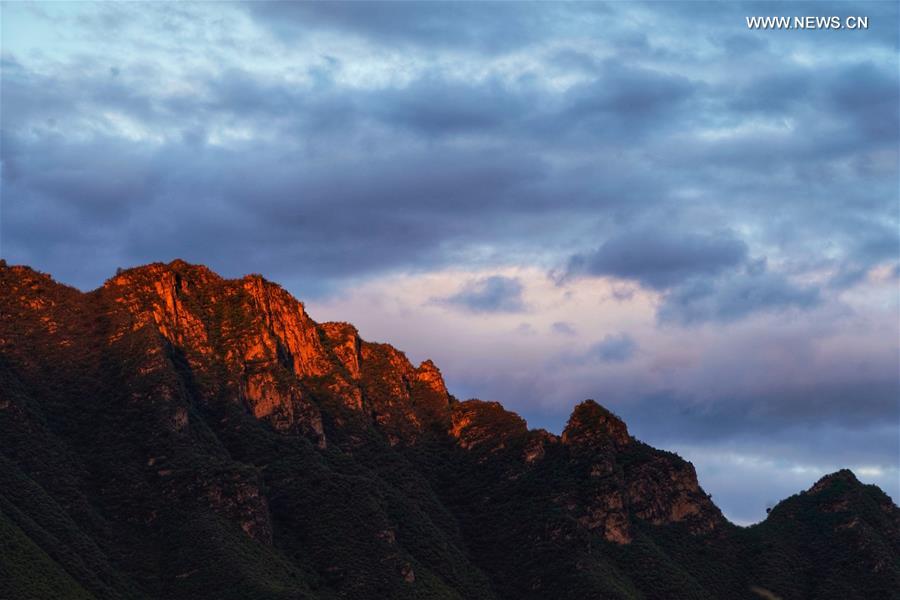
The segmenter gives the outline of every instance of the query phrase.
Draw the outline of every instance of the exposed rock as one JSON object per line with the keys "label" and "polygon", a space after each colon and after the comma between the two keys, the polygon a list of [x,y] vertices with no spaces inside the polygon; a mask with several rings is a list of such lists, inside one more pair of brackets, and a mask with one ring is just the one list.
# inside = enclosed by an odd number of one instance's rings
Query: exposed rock
{"label": "exposed rock", "polygon": [[447,398],[448,392],[440,371],[431,360],[426,360],[420,364],[415,373],[416,381],[427,389],[436,394],[440,395],[443,400]]}
{"label": "exposed rock", "polygon": [[590,502],[584,515],[579,518],[579,524],[590,531],[599,530],[605,539],[620,544],[626,544],[631,542],[633,538],[624,499],[618,490],[610,490],[605,493],[598,495]]}
{"label": "exposed rock", "polygon": [[544,458],[548,446],[559,443],[559,438],[543,429],[539,429],[529,432],[529,439],[525,446],[523,453],[523,458],[526,464],[530,464],[539,461]]}
{"label": "exposed rock", "polygon": [[591,447],[598,447],[610,444],[621,447],[630,443],[631,439],[624,422],[612,413],[598,404],[593,400],[587,400],[576,406],[562,435],[563,444]]}
{"label": "exposed rock", "polygon": [[637,463],[626,471],[626,491],[628,503],[634,515],[643,520],[656,525],[681,522],[687,522],[695,533],[709,532],[724,523],[724,519],[707,494],[700,488],[693,465],[674,456],[660,454],[650,456],[647,460]]}
{"label": "exposed rock", "polygon": [[259,276],[248,276],[243,281],[243,287],[248,292],[252,302],[263,318],[265,326],[261,333],[272,332],[283,345],[287,352],[288,359],[292,362],[294,373],[298,376],[319,376],[330,372],[333,367],[322,343],[317,326],[307,315],[302,304],[279,286],[269,282]]}
{"label": "exposed rock", "polygon": [[498,402],[485,402],[477,400],[469,400],[454,405],[452,411],[452,422],[449,432],[461,447],[470,450],[477,447],[494,451],[504,449],[512,439],[521,438],[527,434],[527,426],[524,420],[514,413],[507,411]]}
{"label": "exposed rock", "polygon": [[337,322],[327,322],[319,325],[329,342],[335,355],[352,379],[359,380],[361,376],[361,340],[355,327],[347,323]]}
{"label": "exposed rock", "polygon": [[298,386],[276,380],[271,369],[246,373],[243,390],[244,400],[256,418],[269,421],[275,429],[283,432],[298,431],[313,439],[322,449],[327,446],[320,410],[317,405],[307,398]]}

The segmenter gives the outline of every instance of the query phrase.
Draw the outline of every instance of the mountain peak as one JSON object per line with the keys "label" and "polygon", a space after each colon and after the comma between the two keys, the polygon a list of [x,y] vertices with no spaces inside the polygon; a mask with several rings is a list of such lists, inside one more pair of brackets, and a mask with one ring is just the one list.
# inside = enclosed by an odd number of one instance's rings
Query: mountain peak
{"label": "mountain peak", "polygon": [[209,275],[213,275],[217,280],[222,278],[206,266],[201,264],[190,263],[182,259],[178,258],[167,263],[163,262],[156,262],[125,268],[117,269],[117,273],[112,279],[122,275],[131,275],[155,276],[164,273],[178,273],[184,275],[196,274]]}
{"label": "mountain peak", "polygon": [[857,478],[853,472],[849,469],[841,469],[837,471],[826,475],[822,477],[809,489],[807,493],[814,494],[837,487],[843,487],[847,486],[854,487],[862,487],[863,485]]}
{"label": "mountain peak", "polygon": [[626,424],[616,415],[593,400],[589,399],[579,404],[574,408],[562,436],[562,442],[568,444],[594,446],[610,444],[617,446],[623,446],[629,443],[632,439],[628,432]]}

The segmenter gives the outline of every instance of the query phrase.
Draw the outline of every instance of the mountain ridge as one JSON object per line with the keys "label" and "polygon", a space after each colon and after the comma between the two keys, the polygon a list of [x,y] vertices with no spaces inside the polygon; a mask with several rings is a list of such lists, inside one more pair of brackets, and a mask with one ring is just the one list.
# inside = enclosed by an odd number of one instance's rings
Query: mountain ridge
{"label": "mountain ridge", "polygon": [[[888,498],[841,470],[775,507],[763,526],[743,531],[727,521],[698,483],[693,464],[634,439],[620,419],[591,399],[576,405],[562,435],[527,428],[525,420],[494,402],[455,399],[430,359],[414,366],[399,349],[364,340],[350,323],[312,321],[301,302],[259,274],[226,280],[207,268],[179,260],[122,270],[94,291],[80,292],[27,267],[0,265],[0,427],[4,488],[19,492],[0,492],[2,523],[21,541],[18,553],[0,552],[0,568],[26,574],[9,577],[20,597],[34,597],[33,565],[54,564],[64,597],[317,597],[480,598],[550,597],[759,597],[757,588],[786,598],[833,597],[814,586],[819,574],[807,555],[830,562],[767,531],[798,528],[808,537],[822,536],[816,528],[803,529],[805,514],[830,519],[828,545],[864,547],[865,578],[875,577],[876,593],[900,581],[900,516]],[[765,548],[782,548],[793,570],[785,577],[783,564],[765,562]],[[723,555],[721,574],[689,563],[710,563],[710,552]],[[760,572],[737,574],[748,555],[760,560]],[[813,501],[839,487],[838,499],[826,504]],[[857,593],[831,583],[847,598]],[[95,562],[86,568],[81,553]]]}

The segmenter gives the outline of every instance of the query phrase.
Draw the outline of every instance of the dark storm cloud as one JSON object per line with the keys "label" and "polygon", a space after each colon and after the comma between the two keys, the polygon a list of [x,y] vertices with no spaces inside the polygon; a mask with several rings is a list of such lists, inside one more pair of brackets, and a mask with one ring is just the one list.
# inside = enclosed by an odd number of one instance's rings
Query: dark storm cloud
{"label": "dark storm cloud", "polygon": [[[434,302],[458,307],[471,312],[480,313],[512,313],[525,311],[525,305],[522,297],[523,285],[517,278],[496,275],[467,282],[459,291],[447,297],[434,299]],[[531,327],[527,325],[526,332],[534,331]]]}
{"label": "dark storm cloud", "polygon": [[529,98],[536,93],[533,89],[517,91],[499,81],[475,83],[450,82],[438,77],[427,77],[415,81],[405,87],[378,94],[371,102],[372,112],[384,122],[408,128],[427,136],[457,133],[477,133],[483,135],[496,135],[498,131],[522,121],[529,111]]}
{"label": "dark storm cloud", "polygon": [[[289,272],[325,277],[356,275],[415,261],[421,265],[442,260],[433,253],[446,240],[480,234],[466,224],[476,211],[490,227],[489,213],[501,214],[519,202],[529,202],[540,213],[550,205],[533,197],[527,188],[545,173],[539,157],[437,148],[426,154],[390,146],[376,158],[320,161],[315,159],[354,131],[355,104],[348,99],[341,116],[338,105],[312,100],[296,90],[267,84],[241,70],[218,75],[207,82],[212,95],[202,99],[179,97],[155,103],[137,95],[102,94],[96,102],[86,83],[62,78],[47,88],[45,78],[22,71],[4,89],[5,122],[39,124],[38,136],[24,128],[3,129],[4,196],[18,200],[11,211],[6,205],[6,224],[11,225],[5,248],[37,242],[42,230],[59,243],[58,233],[46,222],[58,218],[73,226],[67,228],[65,249],[57,252],[58,243],[33,245],[29,259],[41,262],[65,262],[75,245],[115,244],[105,255],[119,254],[115,264],[96,264],[89,280],[96,284],[122,262],[138,263],[157,259],[163,239],[166,256],[232,265],[225,270],[258,270],[263,263],[275,274]],[[181,134],[160,143],[129,141],[116,136],[94,136],[85,140],[66,138],[46,122],[66,107],[57,97],[70,97],[69,120],[92,120],[96,113],[110,109],[135,119],[150,129],[173,124],[172,118],[185,111],[194,118],[173,120],[185,124]],[[317,147],[298,150],[288,145],[246,145],[239,151],[208,145],[204,123],[225,113],[253,126],[270,125],[307,133],[326,128]],[[111,236],[91,234],[102,223]],[[324,112],[335,117],[332,123],[318,116]],[[114,230],[131,232],[115,240]]]}
{"label": "dark storm cloud", "polygon": [[724,99],[736,114],[752,114],[756,112],[795,117],[818,114],[830,114],[850,126],[848,131],[867,137],[869,143],[893,142],[897,140],[898,118],[895,108],[900,100],[896,83],[897,78],[888,65],[878,65],[869,60],[859,60],[822,70],[813,65],[792,65],[773,72],[761,72],[758,76],[746,80],[731,91],[721,90]]}
{"label": "dark storm cloud", "polygon": [[803,108],[803,103],[808,102],[815,88],[816,70],[811,68],[794,67],[789,69],[781,69],[775,72],[764,73],[740,85],[725,97],[731,109],[740,114],[750,115],[755,113],[774,114],[789,114]]}
{"label": "dark storm cloud", "polygon": [[[163,249],[167,257],[180,256],[200,262],[215,262],[228,273],[259,270],[253,267],[265,264],[273,277],[304,277],[304,291],[317,294],[316,282],[362,275],[412,263],[421,267],[444,264],[451,258],[437,253],[441,247],[483,234],[483,229],[468,225],[473,212],[482,214],[484,228],[491,227],[491,220],[515,205],[516,193],[523,193],[540,167],[536,162],[507,162],[503,157],[442,153],[426,158],[405,153],[355,169],[350,165],[285,170],[274,153],[263,150],[251,159],[233,151],[171,144],[143,154],[131,146],[109,141],[82,146],[81,159],[75,159],[70,147],[62,156],[50,145],[30,145],[24,158],[27,166],[6,192],[27,202],[14,215],[13,243],[26,234],[25,224],[59,219],[69,223],[85,222],[84,226],[67,229],[65,238],[87,248],[102,241],[85,229],[101,226],[112,235],[119,261],[134,263],[151,261]],[[118,264],[104,264],[99,256],[96,278],[108,275]],[[47,257],[65,261],[65,253],[54,257],[52,245],[37,249]],[[116,229],[130,229],[131,235],[116,240]],[[171,197],[181,193],[182,201],[172,204]],[[28,229],[28,241],[37,231]]]}
{"label": "dark storm cloud", "polygon": [[[114,138],[93,141],[83,147],[83,152],[75,159],[68,148],[62,148],[51,142],[23,148],[21,144],[14,142],[3,150],[3,160],[14,165],[15,172],[7,191],[15,197],[26,197],[52,199],[71,215],[78,215],[93,222],[118,220],[159,193],[161,173],[155,170],[139,147]],[[125,197],[131,202],[122,202]]]}
{"label": "dark storm cloud", "polygon": [[[229,254],[221,239],[254,241],[251,249],[232,253],[239,264],[253,256],[262,263],[237,268],[295,271],[335,280],[399,268],[425,268],[450,260],[465,244],[487,239],[501,247],[533,233],[543,217],[596,223],[597,236],[612,235],[661,209],[674,210],[671,192],[695,179],[755,191],[754,211],[786,202],[776,195],[771,200],[761,170],[777,164],[829,173],[830,163],[877,141],[862,105],[874,107],[873,124],[891,103],[891,69],[871,61],[857,65],[744,73],[739,94],[725,83],[683,75],[699,56],[665,51],[665,44],[643,32],[614,28],[608,33],[629,60],[609,60],[589,51],[562,48],[537,59],[529,76],[472,78],[452,76],[443,65],[404,82],[371,88],[340,85],[338,75],[352,62],[324,54],[306,70],[311,82],[300,84],[238,66],[196,71],[192,83],[201,93],[174,92],[159,97],[152,86],[165,68],[148,58],[136,64],[118,56],[113,67],[82,56],[59,72],[29,70],[16,57],[4,55],[4,146],[4,186],[9,194],[61,207],[60,214],[76,212],[92,223],[117,220],[122,236],[112,253],[127,249],[130,261],[150,260],[156,252],[153,236],[140,230],[142,205],[171,217],[159,226],[171,235],[165,250],[195,256]],[[249,6],[261,25],[309,32],[354,30],[378,45],[397,39],[421,45],[444,39],[444,53],[487,31],[506,50],[557,35],[535,23],[590,31],[588,24],[619,6],[585,7],[423,4],[347,6],[279,3]],[[694,239],[690,217],[674,224],[670,236],[638,257],[594,253],[583,241],[572,266],[626,276],[660,289],[691,275],[718,273],[746,251],[738,241]],[[803,118],[805,135],[780,139],[761,133],[710,141],[678,138],[695,126],[735,123],[759,110]],[[785,217],[795,232],[807,226],[812,240],[848,228],[846,218],[818,224],[813,198],[791,205]],[[118,138],[101,123],[106,114],[123,115],[150,132],[161,131],[162,143]],[[226,150],[210,146],[211,136],[225,125],[267,134],[265,140],[248,140]],[[852,262],[861,270],[892,251],[891,239],[869,238]],[[180,224],[202,206],[227,202],[208,227]],[[581,81],[558,92],[543,84],[540,73],[580,73]],[[533,242],[560,248],[565,225],[541,232]],[[7,249],[28,246],[32,257],[43,251],[13,233],[6,236]],[[100,238],[84,235],[91,227],[72,227],[73,242],[89,247]],[[20,225],[28,211],[15,205],[6,209],[7,222]],[[799,174],[779,184],[786,194],[806,185]],[[69,135],[75,126],[103,135]],[[744,174],[725,183],[724,176],[735,169]],[[677,9],[652,7],[682,19]],[[680,246],[667,257],[665,244]],[[11,187],[22,170],[29,176]],[[467,23],[456,28],[448,15]],[[755,43],[757,53],[773,44]],[[286,36],[285,44],[306,39]]]}
{"label": "dark storm cloud", "polygon": [[761,270],[751,267],[743,271],[719,278],[699,278],[688,281],[672,289],[666,296],[658,315],[662,322],[677,322],[684,325],[709,321],[733,321],[757,312],[775,312],[794,308],[803,309],[817,306],[822,301],[818,288],[797,286],[782,275],[768,271],[764,266]]}
{"label": "dark storm cloud", "polygon": [[750,259],[746,243],[727,232],[716,234],[690,234],[674,232],[668,229],[650,230],[645,229],[621,234],[611,238],[591,253],[575,255],[569,259],[563,279],[588,276],[610,276],[634,281],[663,293],[658,315],[660,322],[689,325],[711,321],[727,322],[734,321],[758,312],[778,312],[789,309],[808,309],[822,302],[819,288],[796,285],[783,274],[770,270],[765,259]]}
{"label": "dark storm cloud", "polygon": [[691,234],[659,229],[629,232],[620,234],[606,241],[593,252],[573,256],[569,261],[567,271],[569,277],[585,275],[608,276],[634,280],[654,289],[667,289],[693,277],[715,275],[726,269],[738,266],[747,259],[747,244],[728,233],[714,234]]}
{"label": "dark storm cloud", "polygon": [[[452,249],[487,234],[499,242],[534,226],[529,221],[563,209],[593,204],[629,201],[631,193],[648,192],[642,185],[629,190],[619,181],[575,174],[565,165],[550,169],[541,154],[526,147],[503,153],[489,147],[430,146],[425,152],[414,139],[405,143],[371,125],[376,122],[430,137],[456,131],[485,131],[522,118],[513,91],[495,82],[483,86],[440,83],[430,79],[412,82],[408,88],[379,95],[343,96],[331,90],[305,90],[272,83],[237,68],[198,81],[208,93],[202,96],[174,95],[158,101],[136,89],[127,94],[107,90],[106,73],[61,77],[48,87],[46,78],[22,71],[4,91],[6,122],[40,125],[37,130],[4,128],[4,187],[9,197],[22,199],[5,214],[13,235],[6,237],[7,249],[36,242],[29,214],[58,215],[73,224],[73,214],[86,225],[69,229],[67,249],[56,254],[53,244],[31,246],[29,260],[64,264],[73,244],[88,249],[101,241],[108,246],[104,256],[120,255],[112,264],[96,264],[89,280],[93,286],[118,265],[157,260],[162,239],[166,256],[227,265],[226,272],[265,270],[273,276],[311,275],[320,281],[369,274],[402,266],[423,268],[453,259]],[[179,128],[160,142],[127,140],[117,136],[66,137],[47,122],[67,110],[70,122],[95,122],[98,114],[112,112],[126,116],[151,132]],[[209,130],[222,120],[243,126],[297,134],[278,143],[243,142],[235,149],[209,144]],[[88,231],[105,222],[110,236],[88,235]],[[92,82],[109,93],[90,93]],[[59,97],[70,97],[70,107],[56,101]],[[115,230],[131,232],[116,239]]]}
{"label": "dark storm cloud", "polygon": [[542,8],[534,5],[497,2],[463,3],[449,2],[391,2],[374,1],[356,4],[325,2],[255,2],[248,4],[251,15],[287,41],[320,30],[349,32],[377,43],[435,47],[459,47],[484,52],[498,52],[521,46],[545,37],[551,32],[571,24],[578,15],[562,6],[546,6]]}
{"label": "dark storm cloud", "polygon": [[570,120],[591,122],[595,118],[603,118],[598,122],[610,125],[604,118],[611,117],[620,120],[624,126],[652,126],[675,114],[677,109],[685,104],[697,90],[698,85],[684,77],[633,66],[626,67],[608,60],[598,72],[599,77],[586,84],[573,87],[568,93],[569,101],[566,117]]}
{"label": "dark storm cloud", "polygon": [[897,75],[875,65],[870,60],[842,68],[833,74],[829,87],[830,100],[840,116],[850,120],[855,129],[879,142],[896,145],[900,131],[900,116],[897,109],[900,104],[900,91],[897,84]]}

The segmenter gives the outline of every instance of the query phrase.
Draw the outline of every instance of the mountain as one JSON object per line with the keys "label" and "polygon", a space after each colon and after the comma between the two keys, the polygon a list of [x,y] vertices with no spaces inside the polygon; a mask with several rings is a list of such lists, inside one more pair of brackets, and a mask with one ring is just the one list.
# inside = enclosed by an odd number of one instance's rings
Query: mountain
{"label": "mountain", "polygon": [[279,286],[256,275],[228,281],[204,267],[178,261],[121,271],[98,289],[84,294],[29,268],[0,263],[0,599],[351,599],[816,598],[900,598],[900,511],[879,488],[862,484],[847,470],[827,476],[811,488],[778,504],[764,522],[745,529],[729,523],[700,486],[691,463],[634,439],[620,418],[590,399],[576,406],[562,436],[528,428],[523,419],[494,402],[459,401],[447,391],[439,369],[429,361],[416,366],[394,347],[362,340],[352,324],[313,322],[300,303]]}

